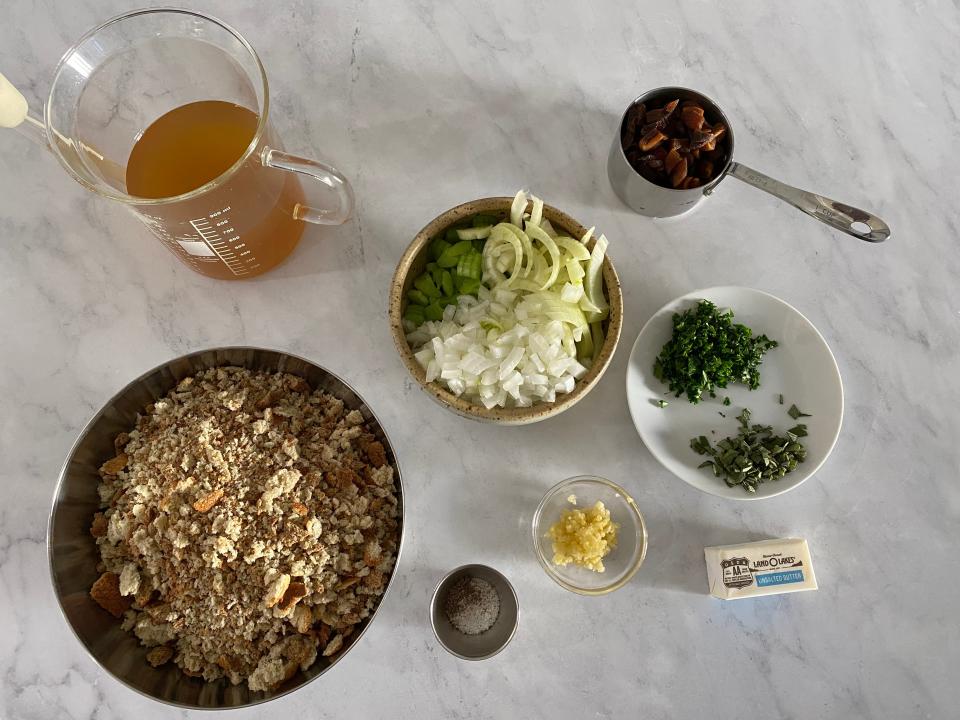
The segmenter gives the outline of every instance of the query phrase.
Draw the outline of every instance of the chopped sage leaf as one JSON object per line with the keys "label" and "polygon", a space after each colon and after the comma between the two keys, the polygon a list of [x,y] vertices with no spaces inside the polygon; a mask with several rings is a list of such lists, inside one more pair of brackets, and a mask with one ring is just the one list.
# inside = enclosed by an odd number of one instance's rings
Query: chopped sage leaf
{"label": "chopped sage leaf", "polygon": [[792,404],[788,410],[788,414],[791,418],[795,420],[801,417],[811,417],[811,415],[803,412],[797,408],[796,404]]}
{"label": "chopped sage leaf", "polygon": [[722,477],[729,487],[740,485],[748,492],[755,493],[758,485],[764,482],[778,480],[797,468],[806,459],[806,449],[799,439],[807,435],[806,425],[799,424],[787,431],[784,436],[776,435],[771,425],[750,424],[751,412],[745,407],[737,418],[740,426],[737,435],[720,439],[714,446],[704,435],[691,439],[690,446],[695,453],[711,458],[698,465],[698,469],[710,467],[716,477]]}

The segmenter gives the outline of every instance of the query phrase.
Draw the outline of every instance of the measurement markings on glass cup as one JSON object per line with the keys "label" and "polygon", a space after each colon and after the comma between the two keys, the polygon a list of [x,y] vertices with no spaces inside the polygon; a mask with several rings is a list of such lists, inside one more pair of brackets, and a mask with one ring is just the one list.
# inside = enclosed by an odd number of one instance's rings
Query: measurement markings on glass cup
{"label": "measurement markings on glass cup", "polygon": [[248,248],[240,240],[226,215],[232,207],[228,206],[212,213],[206,217],[189,221],[191,226],[195,229],[202,239],[230,270],[237,276],[245,275],[258,266],[249,264],[255,260]]}

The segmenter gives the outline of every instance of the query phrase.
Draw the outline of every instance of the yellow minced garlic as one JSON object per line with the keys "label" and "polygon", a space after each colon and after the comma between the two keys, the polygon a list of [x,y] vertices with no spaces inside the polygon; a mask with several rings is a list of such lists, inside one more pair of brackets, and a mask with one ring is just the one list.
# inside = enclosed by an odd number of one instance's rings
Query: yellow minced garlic
{"label": "yellow minced garlic", "polygon": [[553,564],[563,566],[571,563],[598,572],[605,572],[602,558],[615,548],[619,525],[611,521],[610,513],[600,500],[593,507],[585,510],[575,509],[564,509],[560,518],[548,531],[548,536],[551,540],[554,554]]}

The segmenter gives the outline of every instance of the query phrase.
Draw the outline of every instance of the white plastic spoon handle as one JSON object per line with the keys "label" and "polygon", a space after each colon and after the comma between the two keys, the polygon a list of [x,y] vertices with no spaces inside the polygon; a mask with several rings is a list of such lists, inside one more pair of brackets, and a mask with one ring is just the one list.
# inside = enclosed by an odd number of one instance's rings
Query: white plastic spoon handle
{"label": "white plastic spoon handle", "polygon": [[28,105],[23,95],[0,72],[0,127],[14,128],[21,124],[26,118],[28,113]]}

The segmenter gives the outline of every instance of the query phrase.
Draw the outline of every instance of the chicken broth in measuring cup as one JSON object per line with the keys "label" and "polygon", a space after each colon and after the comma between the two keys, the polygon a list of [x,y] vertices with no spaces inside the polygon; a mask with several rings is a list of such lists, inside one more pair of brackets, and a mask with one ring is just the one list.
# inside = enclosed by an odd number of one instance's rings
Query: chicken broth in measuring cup
{"label": "chicken broth in measuring cup", "polygon": [[[305,226],[294,217],[297,204],[305,202],[299,180],[294,173],[264,172],[258,156],[250,156],[226,181],[192,200],[152,207],[146,220],[156,231],[171,221],[183,224],[187,232],[161,238],[189,266],[210,277],[229,279],[255,276],[279,264],[296,247]],[[210,100],[190,103],[169,111],[149,125],[133,146],[126,167],[126,185],[129,195],[154,199],[169,198],[191,192],[226,174],[245,153],[256,135],[258,116],[249,109],[228,102]]]}

